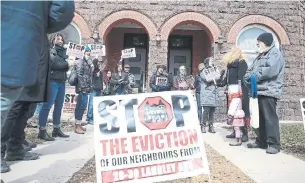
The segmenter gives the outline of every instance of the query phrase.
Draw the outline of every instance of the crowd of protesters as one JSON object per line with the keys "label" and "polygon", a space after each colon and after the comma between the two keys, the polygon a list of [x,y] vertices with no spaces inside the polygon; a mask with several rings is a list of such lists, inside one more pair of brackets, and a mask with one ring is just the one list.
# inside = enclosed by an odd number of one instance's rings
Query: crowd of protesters
{"label": "crowd of protesters", "polygon": [[[113,73],[109,70],[104,70],[103,61],[92,57],[90,48],[86,46],[83,58],[69,58],[64,47],[65,37],[57,32],[63,29],[72,21],[74,10],[74,5],[73,1],[46,2],[36,2],[29,6],[23,6],[23,3],[7,2],[2,3],[2,28],[4,36],[2,36],[2,49],[1,90],[1,173],[10,171],[6,161],[25,160],[34,160],[39,158],[39,154],[28,152],[37,145],[25,140],[25,129],[28,119],[34,116],[38,119],[39,129],[38,138],[48,141],[54,141],[56,137],[66,138],[70,137],[61,130],[61,117],[64,101],[66,84],[68,77],[67,72],[74,69],[76,74],[75,91],[78,95],[75,110],[75,133],[83,134],[87,131],[82,125],[85,110],[87,109],[87,118],[88,124],[93,124],[94,119],[93,112],[93,97],[99,96],[132,94],[136,84],[135,77],[130,71],[130,66],[121,61],[117,65],[116,72]],[[148,82],[152,92],[159,92],[177,90],[194,90],[198,108],[198,116],[202,133],[206,133],[206,126],[209,133],[215,133],[214,125],[216,108],[220,105],[219,87],[226,87],[228,117],[232,118],[233,133],[226,138],[236,138],[236,142],[229,143],[233,146],[240,146],[242,142],[248,142],[248,131],[250,122],[249,97],[249,89],[253,76],[256,78],[260,119],[259,123],[258,136],[255,142],[248,144],[248,148],[267,148],[266,153],[275,154],[280,151],[279,120],[276,111],[277,100],[281,97],[283,84],[284,70],[284,60],[280,51],[274,46],[272,34],[264,33],[257,38],[259,55],[254,61],[252,65],[248,67],[247,60],[239,48],[234,48],[224,56],[223,60],[227,68],[212,79],[208,77],[206,72],[211,69],[217,70],[212,57],[207,58],[198,65],[198,73],[195,77],[188,75],[185,66],[181,65],[177,76],[167,73],[166,65],[159,65]],[[47,122],[50,110],[53,106],[53,130],[51,136],[46,132]],[[13,48],[18,52],[17,56],[7,53]],[[34,19],[29,12],[33,13],[42,19]],[[41,20],[49,20],[46,28],[45,23]],[[9,20],[13,20],[17,23],[12,25]],[[48,42],[46,34],[51,34]],[[21,28],[26,23],[26,30]],[[8,14],[14,17],[5,18]],[[36,24],[42,25],[36,29]],[[31,47],[26,45],[32,43]],[[15,72],[11,72],[14,68]]]}

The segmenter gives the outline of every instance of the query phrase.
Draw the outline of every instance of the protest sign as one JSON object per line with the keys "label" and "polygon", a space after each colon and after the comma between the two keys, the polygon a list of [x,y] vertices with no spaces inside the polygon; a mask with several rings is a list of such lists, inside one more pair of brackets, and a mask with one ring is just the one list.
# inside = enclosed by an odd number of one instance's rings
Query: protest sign
{"label": "protest sign", "polygon": [[122,53],[121,58],[124,58],[122,59],[127,58],[131,58],[136,57],[136,53],[135,48],[129,48],[131,49],[126,49],[122,50]]}
{"label": "protest sign", "polygon": [[[75,87],[66,87],[65,100],[64,99],[63,114],[65,115],[69,115],[74,114],[75,106],[76,108],[77,98],[78,94],[76,94],[75,89]],[[86,114],[87,110],[86,109],[84,114]]]}
{"label": "protest sign", "polygon": [[304,126],[304,131],[305,129],[305,98],[301,98],[300,101],[302,115]]}
{"label": "protest sign", "polygon": [[149,93],[98,97],[95,97],[93,102],[94,106],[94,125],[97,183],[128,182],[156,182],[196,176],[203,174],[209,175],[209,169],[203,140],[197,116],[197,106],[192,91],[175,91],[171,92]]}
{"label": "protest sign", "polygon": [[156,85],[159,86],[167,86],[168,84],[168,78],[166,77],[159,76],[161,77],[156,77]]}
{"label": "protest sign", "polygon": [[106,56],[105,45],[99,44],[88,44],[88,46],[91,50],[91,56],[95,58],[98,58],[102,56]]}
{"label": "protest sign", "polygon": [[78,58],[82,58],[84,54],[85,50],[85,47],[82,45],[70,42],[69,42],[66,54],[69,56],[72,56]]}
{"label": "protest sign", "polygon": [[213,66],[214,67],[210,67],[203,70],[204,76],[205,74],[206,79],[208,82],[212,82],[213,81],[215,85],[216,83],[216,81],[220,79],[220,73],[217,67]]}

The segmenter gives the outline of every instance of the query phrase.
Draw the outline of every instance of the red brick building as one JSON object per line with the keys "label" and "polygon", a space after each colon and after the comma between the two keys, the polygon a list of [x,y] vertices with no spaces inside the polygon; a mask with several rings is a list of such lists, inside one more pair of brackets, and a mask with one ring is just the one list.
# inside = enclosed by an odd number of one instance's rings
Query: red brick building
{"label": "red brick building", "polygon": [[[249,2],[212,0],[208,1],[188,1],[126,0],[122,1],[106,0],[102,1],[77,1],[75,17],[72,24],[64,31],[70,41],[78,42],[82,44],[93,42],[92,35],[95,30],[99,33],[100,41],[106,45],[106,52],[107,68],[114,71],[117,63],[120,59],[122,49],[136,47],[137,57],[124,61],[132,67],[131,71],[136,75],[136,79],[140,80],[140,74],[145,71],[147,79],[155,69],[157,64],[166,64],[170,73],[175,73],[179,65],[185,65],[190,73],[197,74],[197,65],[209,56],[214,56],[218,65],[222,67],[221,58],[232,46],[238,46],[248,55],[250,65],[256,54],[256,39],[259,34],[265,32],[271,32],[274,36],[276,46],[283,51],[286,61],[286,73],[284,95],[278,106],[281,120],[301,120],[299,99],[305,96],[305,45],[304,40],[305,28],[304,1],[288,1],[284,2],[274,1],[265,1]],[[224,114],[225,109],[221,106],[218,112]]]}

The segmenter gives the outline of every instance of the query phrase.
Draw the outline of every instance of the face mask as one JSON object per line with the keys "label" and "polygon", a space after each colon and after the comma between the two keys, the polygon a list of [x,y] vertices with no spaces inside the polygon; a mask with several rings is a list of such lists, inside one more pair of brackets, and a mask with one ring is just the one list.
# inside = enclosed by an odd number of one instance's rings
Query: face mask
{"label": "face mask", "polygon": [[90,56],[86,55],[85,54],[85,59],[88,60],[89,60]]}

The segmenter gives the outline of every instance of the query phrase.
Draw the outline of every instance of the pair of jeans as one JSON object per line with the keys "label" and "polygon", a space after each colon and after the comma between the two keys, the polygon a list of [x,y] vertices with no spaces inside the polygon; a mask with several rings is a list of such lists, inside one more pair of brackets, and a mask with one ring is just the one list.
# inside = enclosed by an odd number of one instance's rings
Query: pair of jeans
{"label": "pair of jeans", "polygon": [[264,96],[258,96],[259,114],[259,130],[258,128],[259,133],[257,138],[256,141],[259,145],[263,147],[267,147],[267,145],[274,148],[278,150],[280,150],[280,139],[279,120],[276,111],[277,99],[272,97]]}
{"label": "pair of jeans", "polygon": [[36,107],[35,114],[34,112],[34,117],[38,118],[39,116],[39,114],[41,110],[44,103],[38,103]]}
{"label": "pair of jeans", "polygon": [[197,108],[198,114],[198,118],[201,125],[202,117],[202,110],[200,98],[200,93],[196,93]]}
{"label": "pair of jeans", "polygon": [[3,126],[6,125],[6,119],[8,115],[10,110],[12,107],[14,103],[19,97],[21,94],[23,90],[23,87],[14,87],[14,88],[1,85],[1,94],[0,92],[1,98],[1,131],[3,131]]}
{"label": "pair of jeans", "polygon": [[48,118],[49,112],[52,107],[54,103],[53,117],[53,127],[56,128],[60,128],[60,123],[62,111],[65,95],[65,84],[63,83],[51,82],[51,93],[48,101],[42,105],[41,112],[40,110],[39,117],[39,126],[42,130],[46,129],[46,125]]}
{"label": "pair of jeans", "polygon": [[206,123],[209,122],[209,125],[213,125],[214,121],[214,115],[216,108],[217,107],[209,107],[203,106],[203,112],[202,121],[201,125],[206,126]]}
{"label": "pair of jeans", "polygon": [[87,118],[89,122],[93,121],[93,97],[97,96],[101,96],[102,92],[102,91],[97,89],[93,89],[93,91],[91,94],[90,92],[90,96],[88,106]]}
{"label": "pair of jeans", "polygon": [[77,103],[75,109],[75,118],[76,122],[74,123],[78,124],[82,124],[81,123],[83,116],[85,110],[86,110],[88,102],[89,93],[81,92],[78,95],[77,99]]}
{"label": "pair of jeans", "polygon": [[36,104],[35,103],[25,102],[15,102],[12,107],[8,115],[6,120],[6,124],[10,124],[5,126],[5,130],[1,133],[1,154],[5,153],[7,147],[9,151],[13,151],[23,149],[22,143],[25,138],[25,133],[24,131],[26,127],[27,123],[27,121],[31,115],[32,115],[34,110],[32,108],[36,106]]}

